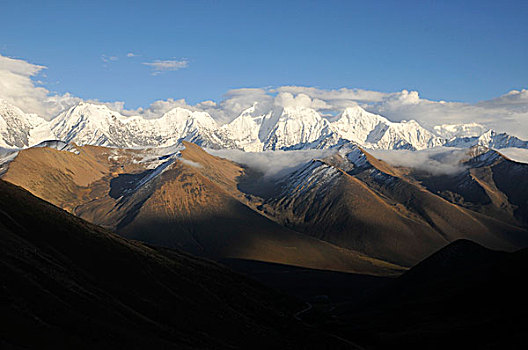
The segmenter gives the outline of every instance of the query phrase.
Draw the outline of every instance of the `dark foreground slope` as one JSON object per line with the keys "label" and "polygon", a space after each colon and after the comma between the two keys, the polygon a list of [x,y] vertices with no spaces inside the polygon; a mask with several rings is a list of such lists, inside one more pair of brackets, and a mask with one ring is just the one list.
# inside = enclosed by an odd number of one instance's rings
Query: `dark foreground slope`
{"label": "dark foreground slope", "polygon": [[308,332],[291,316],[303,306],[223,268],[216,264],[173,251],[152,249],[136,242],[128,241],[73,216],[33,196],[20,188],[0,180],[0,324],[0,348],[72,348],[79,349],[126,348],[130,349],[149,348],[285,348],[326,347],[337,348],[347,346],[335,338],[329,338],[312,330]]}
{"label": "dark foreground slope", "polygon": [[443,348],[516,349],[525,348],[528,343],[528,287],[526,280],[528,269],[528,250],[524,249],[513,253],[493,251],[467,240],[460,240],[452,243],[418,264],[393,282],[365,301],[341,310],[339,317],[343,336],[353,338],[367,348]]}

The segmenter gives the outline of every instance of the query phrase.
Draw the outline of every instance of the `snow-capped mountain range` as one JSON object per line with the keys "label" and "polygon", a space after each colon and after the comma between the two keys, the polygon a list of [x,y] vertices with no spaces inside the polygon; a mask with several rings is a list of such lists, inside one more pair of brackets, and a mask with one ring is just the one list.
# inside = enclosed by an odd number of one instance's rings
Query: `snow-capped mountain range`
{"label": "snow-capped mountain range", "polygon": [[146,119],[140,116],[127,117],[102,105],[82,102],[64,111],[49,122],[34,114],[27,114],[17,107],[0,100],[0,148],[23,148],[32,146],[46,140],[54,139],[81,145],[85,144],[125,148],[165,147],[177,144],[183,140],[193,142],[204,147],[220,149],[224,148],[255,152],[270,150],[313,149],[329,148],[348,143],[357,144],[367,149],[393,150],[397,149],[418,150],[439,146],[464,147],[480,145],[498,149],[507,147],[528,148],[528,142],[507,134],[501,134],[477,124],[441,125],[428,130],[415,121],[392,122],[382,116],[368,112],[358,106],[349,107],[330,120],[313,109],[302,107],[287,107],[258,113],[255,105],[245,110],[229,124],[219,125],[208,113],[176,107],[157,119]]}

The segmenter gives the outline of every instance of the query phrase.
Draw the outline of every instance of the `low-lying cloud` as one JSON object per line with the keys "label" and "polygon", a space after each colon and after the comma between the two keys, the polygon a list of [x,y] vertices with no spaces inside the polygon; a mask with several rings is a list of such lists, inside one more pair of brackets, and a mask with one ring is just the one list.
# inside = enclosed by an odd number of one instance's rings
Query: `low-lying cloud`
{"label": "low-lying cloud", "polygon": [[523,163],[528,163],[528,149],[512,148],[504,148],[499,150],[500,154],[501,153],[512,160]]}
{"label": "low-lying cloud", "polygon": [[407,167],[427,172],[436,175],[451,175],[459,173],[466,169],[462,162],[467,158],[467,150],[463,149],[454,148],[438,147],[419,151],[397,150],[371,150],[369,151],[373,156],[386,162],[394,166],[398,166]]}
{"label": "low-lying cloud", "polygon": [[292,172],[300,166],[314,159],[324,158],[336,153],[336,150],[306,150],[284,151],[245,152],[238,150],[214,150],[208,149],[207,152],[213,155],[230,160],[256,171],[262,173],[265,178],[271,179],[281,177],[288,173]]}
{"label": "low-lying cloud", "polygon": [[[314,159],[322,159],[335,154],[338,150],[305,150],[283,151],[248,152],[237,150],[218,150],[206,149],[210,154],[233,161],[263,174],[265,178],[272,179],[282,177],[294,171],[300,166]],[[368,152],[375,157],[395,166],[407,167],[437,175],[453,175],[468,169],[462,162],[468,159],[467,149],[443,147],[439,147],[420,151],[398,150],[369,150]],[[522,158],[528,161],[528,150],[519,150],[527,152],[519,153],[517,157],[510,157],[515,160]],[[510,154],[514,154],[517,149],[512,149]]]}

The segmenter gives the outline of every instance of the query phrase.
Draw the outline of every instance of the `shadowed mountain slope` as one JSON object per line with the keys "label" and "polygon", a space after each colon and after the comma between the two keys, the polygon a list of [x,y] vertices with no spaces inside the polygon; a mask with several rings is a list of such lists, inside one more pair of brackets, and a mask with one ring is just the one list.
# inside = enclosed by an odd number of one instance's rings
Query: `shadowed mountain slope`
{"label": "shadowed mountain slope", "polygon": [[457,239],[464,238],[473,240],[492,248],[512,250],[528,245],[528,232],[511,220],[501,220],[460,207],[429,191],[417,181],[384,162],[376,159],[359,147],[349,146],[340,149],[339,153],[331,157],[310,162],[285,178],[269,195],[261,209],[268,216],[289,228],[349,249],[401,265],[410,266],[418,262],[436,250]]}
{"label": "shadowed mountain slope", "polygon": [[302,304],[271,291],[216,264],[175,251],[151,248],[136,242],[129,241],[71,215],[37,198],[20,188],[0,180],[0,276],[0,316],[3,326],[0,330],[0,344],[2,348],[57,348],[98,349],[125,348],[135,349],[154,348],[174,349],[197,348],[249,348],[258,344],[264,348],[347,347],[341,342],[312,330],[307,331],[293,319],[292,315]]}
{"label": "shadowed mountain slope", "polygon": [[428,348],[439,349],[449,347],[461,348],[514,349],[523,348],[527,341],[528,327],[526,320],[528,314],[527,289],[524,277],[528,271],[528,250],[524,249],[513,253],[493,251],[467,240],[457,240],[424,260],[375,294],[352,307],[341,309],[339,319],[342,327],[342,333],[355,339],[361,338],[360,344],[373,349],[390,347],[423,349]]}
{"label": "shadowed mountain slope", "polygon": [[528,164],[512,161],[498,152],[478,145],[470,150],[471,157],[463,163],[465,170],[455,175],[446,175],[414,174],[427,188],[453,203],[457,204],[472,210],[503,220],[508,220],[523,226],[528,226]]}

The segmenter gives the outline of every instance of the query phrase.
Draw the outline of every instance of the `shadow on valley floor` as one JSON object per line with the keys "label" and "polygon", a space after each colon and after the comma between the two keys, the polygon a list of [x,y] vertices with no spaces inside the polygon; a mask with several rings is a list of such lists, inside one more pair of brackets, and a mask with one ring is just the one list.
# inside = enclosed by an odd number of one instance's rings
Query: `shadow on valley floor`
{"label": "shadow on valley floor", "polygon": [[280,264],[240,259],[222,259],[218,261],[238,272],[255,279],[261,283],[312,303],[330,304],[347,302],[362,299],[374,291],[386,285],[395,278],[382,277],[333,271],[312,269]]}
{"label": "shadow on valley floor", "polygon": [[528,288],[524,278],[528,273],[528,248],[511,253],[490,250],[468,240],[458,240],[440,250],[397,278],[384,278],[343,273],[296,268],[282,265],[238,260],[222,260],[223,263],[238,271],[248,275],[267,285],[304,299],[307,306],[298,315],[305,323],[352,341],[367,349],[407,348],[412,349],[478,348],[483,349],[523,349],[528,345]]}

